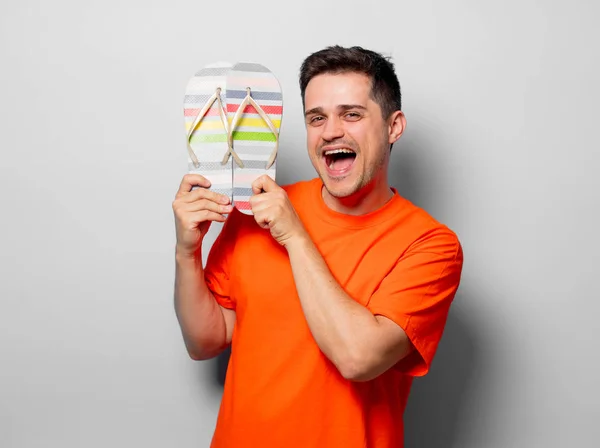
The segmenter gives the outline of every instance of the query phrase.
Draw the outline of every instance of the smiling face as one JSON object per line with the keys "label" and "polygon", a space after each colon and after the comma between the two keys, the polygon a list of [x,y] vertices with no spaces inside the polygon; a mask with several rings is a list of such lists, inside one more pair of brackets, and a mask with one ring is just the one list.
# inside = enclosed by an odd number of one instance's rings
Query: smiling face
{"label": "smiling face", "polygon": [[336,74],[321,74],[311,79],[306,88],[305,95],[305,115],[307,130],[307,141],[309,156],[326,189],[324,194],[339,199],[365,195],[372,192],[376,195],[389,195],[390,191],[387,182],[387,168],[389,160],[390,145],[400,137],[404,124],[403,112],[395,111],[387,120],[383,118],[380,106],[371,98],[371,81],[365,74],[352,72]]}

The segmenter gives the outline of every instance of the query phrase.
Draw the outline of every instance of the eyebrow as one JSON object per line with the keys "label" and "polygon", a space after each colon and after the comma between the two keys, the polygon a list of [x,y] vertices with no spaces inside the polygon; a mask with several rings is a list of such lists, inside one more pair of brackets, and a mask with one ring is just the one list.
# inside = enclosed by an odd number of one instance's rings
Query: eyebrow
{"label": "eyebrow", "polygon": [[[339,111],[340,110],[344,111],[352,109],[357,109],[364,110],[368,109],[366,107],[358,104],[344,104],[336,106]],[[308,115],[315,114],[322,114],[323,112],[323,108],[321,107],[316,107],[305,112],[304,116],[307,117]]]}

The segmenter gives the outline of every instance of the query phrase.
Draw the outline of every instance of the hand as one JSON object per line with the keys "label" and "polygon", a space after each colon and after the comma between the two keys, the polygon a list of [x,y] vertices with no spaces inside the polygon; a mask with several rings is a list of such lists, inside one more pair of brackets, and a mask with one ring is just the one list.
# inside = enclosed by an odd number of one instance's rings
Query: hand
{"label": "hand", "polygon": [[288,245],[293,239],[306,236],[306,232],[302,223],[295,210],[290,202],[286,192],[279,186],[268,175],[263,175],[253,182],[252,187],[253,195],[250,199],[250,205],[256,221],[262,229],[269,229],[272,236],[277,242],[284,246]]}
{"label": "hand", "polygon": [[[213,221],[224,222],[226,218],[222,215],[232,212],[230,200],[227,196],[208,190],[211,184],[206,178],[197,174],[186,174],[181,183],[175,199],[172,205],[175,217],[177,242],[177,253],[186,256],[195,256],[201,248],[202,241],[210,226]],[[195,185],[201,187],[192,190]]]}

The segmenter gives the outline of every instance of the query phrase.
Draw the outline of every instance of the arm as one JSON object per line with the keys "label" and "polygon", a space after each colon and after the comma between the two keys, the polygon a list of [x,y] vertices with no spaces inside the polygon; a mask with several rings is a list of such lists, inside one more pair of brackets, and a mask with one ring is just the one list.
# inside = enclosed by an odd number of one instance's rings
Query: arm
{"label": "arm", "polygon": [[[177,241],[176,250],[176,267],[174,291],[174,302],[176,314],[187,350],[191,358],[197,360],[206,359],[216,356],[230,343],[235,319],[235,312],[220,306],[207,286],[202,265],[201,247],[203,239],[213,221],[223,222],[225,219],[222,214],[231,212],[232,208],[227,197],[208,190],[210,184],[203,176],[188,174],[183,179],[173,204],[176,226]],[[201,187],[192,190],[193,185]]]}
{"label": "arm", "polygon": [[176,254],[175,293],[175,310],[187,350],[191,358],[195,360],[201,360],[211,358],[217,355],[230,344],[235,320],[235,311],[223,307],[218,304],[205,282],[201,258],[179,253]]}
{"label": "arm", "polygon": [[410,341],[401,327],[385,317],[375,315],[350,297],[345,292],[332,276],[323,258],[315,247],[283,190],[271,179],[263,175],[253,183],[254,196],[250,200],[255,219],[262,228],[269,229],[272,237],[287,249],[297,290],[306,319],[312,334],[321,351],[332,361],[342,375],[348,379],[365,381],[378,376],[410,352],[412,348]]}
{"label": "arm", "polygon": [[374,316],[368,309],[349,297],[333,277],[324,260],[308,236],[304,236],[291,241],[285,246],[288,252],[298,293],[305,316],[314,338],[322,351],[334,364],[345,378],[357,381],[366,381],[377,377],[411,352],[412,346],[404,330],[385,316]]}

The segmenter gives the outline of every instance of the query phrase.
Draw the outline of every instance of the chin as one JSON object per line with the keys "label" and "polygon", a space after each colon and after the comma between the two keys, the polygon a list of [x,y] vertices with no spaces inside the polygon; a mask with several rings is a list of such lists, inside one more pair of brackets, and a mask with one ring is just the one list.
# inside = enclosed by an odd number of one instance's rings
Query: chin
{"label": "chin", "polygon": [[355,195],[359,190],[359,186],[356,182],[352,183],[349,182],[349,179],[345,179],[338,181],[334,179],[328,178],[325,176],[321,176],[325,188],[330,195],[334,197],[339,199],[349,197]]}

